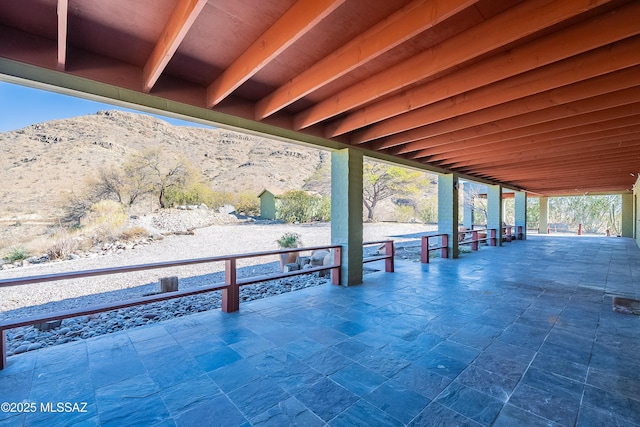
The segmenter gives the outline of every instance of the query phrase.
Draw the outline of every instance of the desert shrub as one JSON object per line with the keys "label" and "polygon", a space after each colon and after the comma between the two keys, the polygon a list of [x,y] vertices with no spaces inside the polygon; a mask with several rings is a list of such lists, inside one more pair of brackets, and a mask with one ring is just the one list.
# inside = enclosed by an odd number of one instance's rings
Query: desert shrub
{"label": "desert shrub", "polygon": [[395,217],[398,222],[407,223],[411,222],[415,220],[415,211],[413,206],[407,205],[399,205],[395,207]]}
{"label": "desert shrub", "polygon": [[259,199],[255,193],[245,192],[234,193],[228,192],[223,192],[213,191],[211,201],[207,205],[211,208],[216,210],[225,205],[230,205],[234,206],[237,213],[250,216],[258,216],[260,212],[260,203]]}
{"label": "desert shrub", "polygon": [[167,189],[165,195],[165,202],[167,206],[188,205],[198,205],[204,203],[210,207],[214,200],[213,190],[203,183],[199,182],[198,183],[194,183],[186,187],[172,187]]}
{"label": "desert shrub", "polygon": [[418,202],[416,213],[419,219],[424,223],[433,223],[437,222],[438,218],[438,202],[437,197],[432,196]]}
{"label": "desert shrub", "polygon": [[296,248],[302,246],[301,236],[297,233],[291,232],[287,232],[280,237],[276,242],[280,248]]}
{"label": "desert shrub", "polygon": [[330,198],[312,194],[299,190],[291,190],[286,192],[277,199],[276,208],[276,217],[290,223],[297,222],[308,222],[316,220],[322,221],[326,221],[330,220]]}
{"label": "desert shrub", "polygon": [[70,232],[61,231],[53,236],[53,244],[45,251],[50,260],[66,259],[73,253],[79,249],[80,245],[78,239],[74,238]]}
{"label": "desert shrub", "polygon": [[5,257],[4,259],[11,263],[16,261],[20,261],[25,259],[29,257],[30,256],[27,250],[23,247],[16,247],[11,249],[10,249],[8,253]]}
{"label": "desert shrub", "polygon": [[306,192],[297,190],[291,190],[286,192],[277,199],[276,208],[276,217],[290,223],[299,222],[310,222],[312,214],[311,203],[311,197]]}
{"label": "desert shrub", "polygon": [[149,231],[142,227],[137,226],[125,230],[120,234],[119,239],[126,241],[130,241],[142,238],[149,235]]}
{"label": "desert shrub", "polygon": [[259,199],[256,194],[252,193],[243,192],[235,194],[230,204],[236,208],[236,212],[243,215],[254,216],[258,216],[260,213],[260,203]]}
{"label": "desert shrub", "polygon": [[93,205],[83,221],[83,229],[86,236],[95,242],[101,242],[114,240],[118,236],[123,225],[128,217],[126,210],[122,204],[112,200],[101,200]]}
{"label": "desert shrub", "polygon": [[312,200],[312,220],[321,221],[331,221],[331,198],[327,196],[314,196]]}
{"label": "desert shrub", "polygon": [[234,197],[233,193],[227,192],[213,191],[211,202],[207,205],[213,209],[218,209],[226,204],[232,204]]}

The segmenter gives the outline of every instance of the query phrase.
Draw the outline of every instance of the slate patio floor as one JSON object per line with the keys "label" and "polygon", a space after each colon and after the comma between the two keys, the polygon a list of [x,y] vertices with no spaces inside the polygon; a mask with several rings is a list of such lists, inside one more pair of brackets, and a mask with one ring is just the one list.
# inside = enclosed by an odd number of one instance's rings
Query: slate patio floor
{"label": "slate patio floor", "polygon": [[[458,260],[435,259],[430,265],[398,260],[395,273],[367,273],[364,285],[347,288],[326,285],[240,305],[240,313],[207,312],[83,341],[9,357],[8,367],[0,373],[0,402],[34,402],[34,413],[0,412],[0,426],[138,425],[175,426],[211,425],[390,426],[482,425],[505,426],[640,426],[640,317],[613,312],[611,299],[617,295],[640,299],[640,251],[632,239],[530,236],[527,241],[519,241],[461,256]],[[45,412],[47,402],[77,404],[84,412]]]}

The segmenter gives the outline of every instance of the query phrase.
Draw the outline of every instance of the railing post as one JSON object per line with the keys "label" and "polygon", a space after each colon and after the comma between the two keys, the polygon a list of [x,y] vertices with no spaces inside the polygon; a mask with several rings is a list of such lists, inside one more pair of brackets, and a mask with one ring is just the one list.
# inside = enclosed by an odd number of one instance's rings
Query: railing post
{"label": "railing post", "polygon": [[334,253],[333,254],[333,264],[338,266],[331,269],[331,279],[333,285],[341,285],[341,263],[342,257],[341,252],[341,246],[333,249]]}
{"label": "railing post", "polygon": [[496,236],[496,229],[490,229],[490,246],[495,246],[497,245]]}
{"label": "railing post", "polygon": [[385,255],[389,256],[385,260],[385,272],[394,272],[394,258],[395,254],[394,249],[394,243],[391,239],[391,241],[385,242]]}
{"label": "railing post", "polygon": [[472,232],[472,239],[471,248],[473,251],[477,251],[478,249],[478,231],[474,230]]}
{"label": "railing post", "polygon": [[225,260],[225,284],[228,286],[222,290],[222,311],[226,313],[235,312],[239,310],[239,288],[237,281],[236,258]]}
{"label": "railing post", "polygon": [[443,233],[442,238],[441,258],[446,259],[449,257],[448,239],[448,235]]}
{"label": "railing post", "polygon": [[421,239],[421,263],[429,263],[429,236],[425,236],[423,235]]}
{"label": "railing post", "polygon": [[7,349],[6,334],[6,330],[4,329],[0,329],[0,370],[2,370],[6,367]]}

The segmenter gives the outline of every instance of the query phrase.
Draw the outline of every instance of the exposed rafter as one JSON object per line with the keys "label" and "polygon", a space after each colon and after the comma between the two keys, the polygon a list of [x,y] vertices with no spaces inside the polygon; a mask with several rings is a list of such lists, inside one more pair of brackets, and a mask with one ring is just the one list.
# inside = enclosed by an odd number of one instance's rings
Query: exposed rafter
{"label": "exposed rafter", "polygon": [[208,0],[180,0],[176,6],[165,26],[154,48],[143,69],[143,91],[149,93],[152,88],[171,59],[193,23],[206,4]]}
{"label": "exposed rafter", "polygon": [[[589,65],[590,69],[580,70],[583,75],[590,77],[603,73],[597,70],[588,74],[589,70],[607,69],[599,63],[604,56],[620,56],[615,52],[608,52],[607,45],[640,33],[640,28],[634,18],[640,11],[640,3],[636,4],[636,15],[613,13],[607,16],[609,22],[600,29],[601,19],[594,19],[521,47],[499,56],[490,58],[477,65],[468,67],[427,84],[392,97],[353,113],[329,127],[330,137],[394,117],[378,125],[371,126],[352,139],[352,143],[361,143],[420,126],[415,124],[415,116],[422,116],[421,107],[516,76],[514,80],[507,81],[503,85],[513,99],[531,94],[574,82],[579,78],[574,70]],[[588,50],[601,46],[605,47],[595,51]],[[632,48],[637,50],[639,41]],[[625,41],[620,48],[624,49]]]}
{"label": "exposed rafter", "polygon": [[[553,107],[542,111],[534,117],[530,115],[522,115],[494,122],[490,125],[480,125],[453,132],[449,135],[443,135],[419,141],[421,150],[424,155],[433,154],[441,154],[446,152],[478,146],[490,142],[507,141],[514,138],[520,138],[537,134],[539,129],[544,133],[554,130],[568,129],[594,123],[637,114],[640,112],[640,103],[616,106],[602,110],[599,105],[597,111],[576,111],[571,109],[572,105],[580,107],[580,102]],[[393,150],[397,154],[403,154],[413,151],[408,147],[411,143]]]}
{"label": "exposed rafter", "polygon": [[[556,23],[572,17],[606,1],[595,2],[586,0],[539,1],[533,0],[521,4],[439,44],[420,53],[411,58],[333,96],[296,115],[295,126],[301,129],[361,106],[415,83],[451,69],[486,53],[503,47],[516,40],[534,33]],[[328,137],[339,133],[333,129],[328,132]]]}
{"label": "exposed rafter", "polygon": [[365,64],[400,44],[443,21],[455,14],[477,2],[477,0],[415,0],[357,37],[279,88],[269,95],[258,102],[256,106],[256,119],[262,119],[269,116],[311,92],[331,82],[352,70]]}
{"label": "exposed rafter", "polygon": [[57,60],[57,66],[58,70],[63,71],[66,69],[67,42],[68,20],[68,0],[58,0],[57,5],[58,37]]}
{"label": "exposed rafter", "polygon": [[[455,132],[481,125],[499,127],[508,118],[519,126],[557,119],[632,103],[636,102],[640,93],[640,65],[569,85],[553,90],[496,105],[467,114],[451,117],[447,110],[455,110],[457,105],[443,107],[444,113],[449,119],[399,134],[371,143],[372,149],[379,150],[400,146],[393,152],[400,154],[434,147],[458,140],[449,136]],[[432,138],[440,139],[434,142]]]}
{"label": "exposed rafter", "polygon": [[[613,148],[625,149],[628,143],[633,144],[638,137],[639,126],[629,126],[587,134],[566,136],[549,141],[521,141],[514,144],[511,151],[499,151],[494,144],[492,148],[484,147],[482,151],[479,150],[461,155],[444,159],[440,159],[433,157],[429,159],[430,162],[454,167],[469,166],[477,166],[488,162],[497,167],[501,161],[503,165],[513,165],[519,162],[523,163],[539,161],[541,157],[547,156],[546,152],[553,149],[554,158],[571,154],[575,156],[578,151],[581,156],[597,151],[609,150]],[[449,160],[455,158],[455,162]]]}
{"label": "exposed rafter", "polygon": [[281,18],[262,35],[232,64],[207,88],[207,106],[210,108],[219,103],[233,91],[276,57],[280,53],[300,38],[342,4],[346,0],[315,0],[311,2],[298,0]]}
{"label": "exposed rafter", "polygon": [[429,158],[434,161],[445,159],[449,156],[455,156],[459,154],[467,154],[490,150],[489,146],[501,144],[508,140],[512,143],[528,138],[532,141],[546,141],[573,135],[577,135],[595,132],[608,128],[623,127],[633,124],[633,119],[638,123],[640,111],[640,102],[608,109],[572,116],[565,119],[560,119],[500,132],[458,140],[454,142],[433,147],[420,151],[426,157],[429,149],[433,155]]}

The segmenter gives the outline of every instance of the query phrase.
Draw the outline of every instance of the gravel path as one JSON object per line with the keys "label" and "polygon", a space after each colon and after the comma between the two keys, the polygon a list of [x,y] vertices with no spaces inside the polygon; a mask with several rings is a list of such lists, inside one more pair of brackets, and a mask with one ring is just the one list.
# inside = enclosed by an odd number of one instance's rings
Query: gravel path
{"label": "gravel path", "polygon": [[[0,279],[139,264],[273,250],[277,249],[276,240],[286,232],[295,232],[301,235],[304,246],[330,245],[330,223],[291,225],[293,224],[279,224],[241,223],[237,224],[214,225],[197,229],[194,235],[167,235],[162,241],[118,254],[34,265],[22,268],[0,271]],[[215,263],[146,271],[65,281],[0,288],[0,319],[24,317],[36,313],[62,310],[135,297],[157,290],[159,277],[174,276],[180,277],[180,290],[217,282],[217,277],[212,275],[223,270],[223,263]],[[392,238],[398,242],[416,239],[419,233],[430,231],[432,227],[419,224],[373,223],[364,225],[364,241],[371,241]],[[239,261],[240,274],[247,275],[263,274],[269,271],[277,271],[277,258],[273,256]]]}

